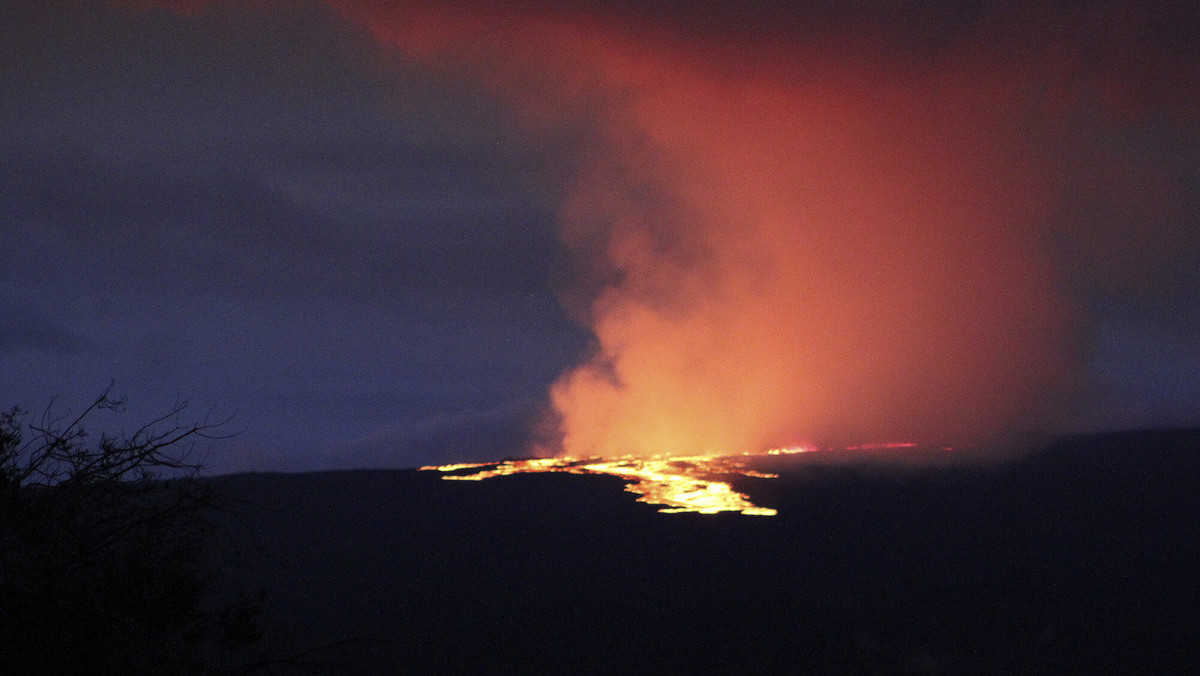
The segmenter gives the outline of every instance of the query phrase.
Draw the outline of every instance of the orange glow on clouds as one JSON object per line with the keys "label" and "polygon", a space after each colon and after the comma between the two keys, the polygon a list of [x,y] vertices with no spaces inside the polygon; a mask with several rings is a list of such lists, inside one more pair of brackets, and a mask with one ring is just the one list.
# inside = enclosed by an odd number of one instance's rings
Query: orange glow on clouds
{"label": "orange glow on clouds", "polygon": [[762,45],[672,33],[653,23],[528,5],[504,13],[467,3],[437,3],[398,11],[355,3],[339,4],[386,41],[450,74],[483,80],[538,127],[558,116],[591,115],[601,142],[585,160],[562,213],[564,242],[590,267],[581,276],[604,280],[598,293],[570,306],[596,335],[595,354],[555,382],[550,394],[562,435],[561,448],[544,449],[574,457],[671,454],[686,456],[755,452],[803,437],[834,443],[889,436],[956,443],[1022,424],[1069,370],[1070,309],[1060,300],[1040,231],[1050,206],[1035,155],[1024,146],[1014,125],[1028,105],[1018,71],[966,49],[959,60],[929,61],[884,58],[869,35],[841,45],[765,41]]}

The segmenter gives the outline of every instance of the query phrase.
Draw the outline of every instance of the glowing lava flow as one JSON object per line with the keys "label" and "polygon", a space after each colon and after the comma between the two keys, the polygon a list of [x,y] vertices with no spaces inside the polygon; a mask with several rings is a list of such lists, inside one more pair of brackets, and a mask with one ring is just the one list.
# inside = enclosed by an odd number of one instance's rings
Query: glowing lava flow
{"label": "glowing lava flow", "polygon": [[[754,505],[745,494],[735,491],[729,482],[713,479],[711,475],[736,475],[763,478],[777,478],[777,475],[752,471],[732,456],[657,457],[625,456],[617,458],[554,458],[507,461],[496,463],[459,464],[423,467],[419,469],[452,472],[468,469],[480,470],[470,474],[453,474],[442,477],[448,480],[478,480],[521,473],[560,472],[576,474],[607,474],[620,477],[627,482],[626,490],[641,496],[638,501],[665,506],[658,511],[669,513],[692,512],[711,514],[728,511],[760,516],[775,515],[777,510]],[[799,452],[799,449],[789,449],[781,452]]]}

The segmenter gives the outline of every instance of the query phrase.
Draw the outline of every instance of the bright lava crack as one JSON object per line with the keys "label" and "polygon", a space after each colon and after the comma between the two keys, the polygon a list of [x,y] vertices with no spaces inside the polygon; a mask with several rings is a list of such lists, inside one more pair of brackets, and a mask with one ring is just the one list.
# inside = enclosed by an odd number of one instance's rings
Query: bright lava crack
{"label": "bright lava crack", "polygon": [[[728,511],[761,516],[776,515],[776,510],[755,505],[745,494],[735,491],[730,482],[714,479],[713,475],[736,475],[761,478],[777,478],[777,475],[750,470],[734,456],[643,457],[638,456],[626,456],[615,458],[554,458],[504,461],[495,463],[454,464],[419,468],[447,473],[465,470],[478,470],[468,474],[449,474],[442,479],[476,481],[494,477],[525,473],[561,472],[575,474],[605,474],[617,476],[626,481],[626,490],[639,495],[638,501],[664,506],[658,511],[669,513],[692,512],[711,514]],[[810,449],[771,450],[770,454],[795,453]]]}

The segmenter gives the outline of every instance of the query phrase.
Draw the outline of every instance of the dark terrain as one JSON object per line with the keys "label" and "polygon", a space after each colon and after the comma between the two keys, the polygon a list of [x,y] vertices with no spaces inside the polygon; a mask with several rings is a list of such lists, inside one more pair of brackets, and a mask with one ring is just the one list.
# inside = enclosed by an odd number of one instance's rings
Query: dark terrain
{"label": "dark terrain", "polygon": [[780,479],[743,479],[736,485],[759,504],[780,510],[778,516],[662,514],[625,491],[616,477],[524,474],[478,482],[446,482],[433,472],[387,471],[234,475],[211,480],[243,506],[231,530],[235,561],[221,566],[218,579],[247,590],[266,589],[266,645],[279,655],[353,638],[314,655],[363,672],[570,673],[1190,673],[1200,655],[1200,429],[1065,438],[1013,461],[985,467],[899,468],[866,463],[833,466],[805,456],[756,460]]}

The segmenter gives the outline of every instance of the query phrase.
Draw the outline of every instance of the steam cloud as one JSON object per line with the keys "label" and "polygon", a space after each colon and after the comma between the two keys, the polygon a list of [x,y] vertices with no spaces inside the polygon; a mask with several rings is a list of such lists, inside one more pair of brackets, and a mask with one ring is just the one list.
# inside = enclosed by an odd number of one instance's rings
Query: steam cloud
{"label": "steam cloud", "polygon": [[[564,243],[576,252],[583,273],[567,307],[592,328],[597,343],[589,361],[563,375],[550,392],[567,455],[741,452],[808,442],[855,442],[896,439],[953,443],[1016,427],[1053,424],[1079,373],[1080,339],[1089,319],[1068,293],[1053,244],[1071,182],[1088,171],[1063,172],[1063,135],[1069,120],[1090,104],[1112,125],[1155,105],[1195,106],[1195,67],[1184,67],[1171,102],[1162,98],[1174,85],[1143,76],[1174,58],[1186,65],[1187,51],[1145,55],[1127,41],[1153,27],[1114,4],[1093,15],[1070,9],[988,8],[918,17],[883,8],[864,16],[820,6],[796,16],[772,4],[632,7],[598,4],[525,3],[500,10],[469,3],[431,3],[390,10],[371,3],[331,2],[344,15],[365,25],[381,40],[449,75],[482,81],[537,129],[586,123],[583,159],[562,213]],[[1087,264],[1103,268],[1103,253]]]}

